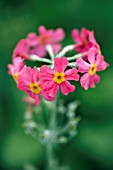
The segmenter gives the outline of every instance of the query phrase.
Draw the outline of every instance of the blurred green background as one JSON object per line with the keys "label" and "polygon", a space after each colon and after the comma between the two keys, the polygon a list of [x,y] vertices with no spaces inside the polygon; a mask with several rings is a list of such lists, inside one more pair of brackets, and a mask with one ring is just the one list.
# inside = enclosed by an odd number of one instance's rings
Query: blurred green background
{"label": "blurred green background", "polygon": [[74,27],[80,29],[83,27],[95,31],[95,36],[101,47],[102,52],[107,62],[110,63],[110,67],[105,71],[100,73],[101,78],[101,82],[97,85],[95,89],[90,89],[86,91],[80,87],[78,82],[76,92],[64,98],[67,103],[71,99],[78,99],[81,101],[81,105],[78,110],[78,114],[82,117],[81,121],[78,127],[78,136],[67,145],[62,146],[59,152],[60,157],[59,158],[62,164],[70,165],[72,170],[113,170],[113,0],[92,0],[49,0],[1,0],[0,3],[0,169],[5,170],[21,170],[26,165],[30,163],[40,167],[43,169],[44,159],[44,151],[42,146],[30,137],[25,134],[22,128],[23,114],[25,111],[25,105],[22,100],[24,94],[17,89],[15,84],[12,79],[7,73],[7,64],[11,63],[12,52],[18,41],[23,38],[30,32],[37,32],[37,27],[44,24],[48,29],[53,28],[62,27],[65,31],[67,35],[64,43],[67,44],[73,42],[70,36],[71,31]]}

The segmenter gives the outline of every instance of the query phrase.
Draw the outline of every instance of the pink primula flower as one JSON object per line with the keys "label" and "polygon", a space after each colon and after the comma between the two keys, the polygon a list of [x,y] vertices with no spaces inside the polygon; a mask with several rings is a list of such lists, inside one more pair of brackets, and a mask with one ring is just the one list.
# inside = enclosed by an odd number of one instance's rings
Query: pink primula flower
{"label": "pink primula flower", "polygon": [[78,81],[79,79],[79,75],[76,73],[78,72],[76,68],[69,69],[65,71],[65,70],[68,65],[68,61],[66,57],[61,57],[63,58],[55,58],[54,61],[54,70],[53,70],[47,66],[45,65],[44,65],[40,68],[41,72],[40,74],[40,78],[43,83],[42,82],[45,91],[52,97],[55,97],[60,87],[62,93],[65,95],[66,95],[70,92],[73,92],[75,90],[75,86],[70,84],[68,80],[73,80]]}
{"label": "pink primula flower", "polygon": [[21,57],[17,57],[13,59],[13,64],[9,64],[8,67],[9,70],[8,71],[9,74],[11,74],[16,82],[17,84],[18,82],[18,77],[20,72],[24,66],[24,62],[22,58]]}
{"label": "pink primula flower", "polygon": [[29,59],[29,46],[26,40],[27,39],[23,39],[21,40],[20,40],[13,52],[13,58],[18,57],[24,58],[25,59]]}
{"label": "pink primula flower", "polygon": [[31,44],[32,49],[31,47],[30,53],[33,54],[35,54],[39,56],[40,57],[44,57],[46,54],[46,47],[47,45],[51,45],[53,49],[54,54],[56,54],[59,50],[60,52],[61,47],[61,44],[59,42],[64,39],[65,34],[64,33],[63,29],[59,28],[56,30],[50,29],[52,30],[45,30],[47,29],[43,26],[40,26],[39,29],[39,36],[38,36],[34,33],[32,33],[28,34],[27,41],[30,46]]}
{"label": "pink primula flower", "polygon": [[85,74],[81,77],[80,82],[82,87],[86,90],[90,87],[93,88],[95,87],[95,83],[98,83],[100,81],[100,77],[95,73],[103,70],[105,70],[108,65],[104,60],[104,57],[102,55],[98,54],[97,49],[98,48],[92,47],[88,52],[88,62],[85,61],[81,58],[77,59],[76,62],[78,67],[78,71],[82,73],[83,73]]}
{"label": "pink primula flower", "polygon": [[92,46],[95,46],[98,50],[100,49],[99,46],[96,41],[94,36],[94,32],[92,31],[87,30],[86,28],[82,28],[80,34],[79,31],[77,29],[73,29],[72,32],[72,37],[74,40],[76,44],[75,45],[75,49],[76,51],[82,53],[80,52],[85,52],[89,50]]}
{"label": "pink primula flower", "polygon": [[28,95],[34,99],[35,99],[35,105],[39,105],[40,101],[40,99],[39,95],[42,95],[45,99],[46,100],[50,101],[54,99],[53,98],[47,95],[44,91],[42,87],[41,81],[39,79],[39,73],[37,68],[35,66],[33,69],[29,67],[25,66],[24,67],[21,72],[18,79],[18,83],[17,87],[21,90],[27,92]]}

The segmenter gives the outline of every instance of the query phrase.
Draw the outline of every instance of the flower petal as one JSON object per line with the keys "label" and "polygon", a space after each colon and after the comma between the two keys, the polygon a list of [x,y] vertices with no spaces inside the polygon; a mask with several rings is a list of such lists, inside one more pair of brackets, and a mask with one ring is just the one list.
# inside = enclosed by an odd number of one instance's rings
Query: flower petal
{"label": "flower petal", "polygon": [[29,91],[29,82],[28,81],[24,81],[26,80],[22,77],[20,76],[19,75],[18,80],[17,88],[21,90],[22,91]]}
{"label": "flower petal", "polygon": [[29,51],[29,46],[26,39],[21,39],[23,40],[20,40],[13,52],[13,58],[19,57],[27,59],[29,59],[29,53],[28,55]]}
{"label": "flower petal", "polygon": [[45,34],[47,31],[45,27],[43,26],[41,26],[38,28],[39,34]]}
{"label": "flower petal", "polygon": [[61,91],[64,95],[68,95],[69,92],[73,92],[75,90],[75,86],[70,84],[68,81],[63,82],[60,86],[61,90]]}
{"label": "flower petal", "polygon": [[63,40],[65,36],[65,34],[62,28],[58,28],[58,29],[54,31],[52,38],[52,42],[57,42]]}
{"label": "flower petal", "polygon": [[8,70],[9,68],[8,73],[9,74],[13,75],[15,71],[14,68],[15,67],[11,64],[8,64]]}
{"label": "flower petal", "polygon": [[90,77],[89,73],[87,73],[83,75],[80,80],[81,86],[86,90],[88,90],[89,85],[89,81]]}
{"label": "flower petal", "polygon": [[45,93],[49,96],[53,98],[55,97],[57,92],[58,92],[59,86],[58,84],[53,81],[40,81],[41,85],[42,88],[44,93]]}
{"label": "flower petal", "polygon": [[89,87],[94,88],[95,88],[95,75],[91,76],[89,78]]}
{"label": "flower petal", "polygon": [[73,29],[71,35],[75,42],[81,42],[81,38],[79,34],[79,31],[77,29]]}
{"label": "flower petal", "polygon": [[54,65],[55,71],[60,72],[64,72],[64,71],[68,65],[68,61],[66,57],[62,57],[60,58],[55,58],[54,61]]}
{"label": "flower petal", "polygon": [[55,82],[51,80],[50,81],[44,80],[46,81],[40,81],[38,82],[42,85],[41,86],[45,92],[45,93],[49,93],[50,89],[55,85],[53,84],[57,84]]}
{"label": "flower petal", "polygon": [[95,57],[97,53],[97,48],[93,47],[91,47],[88,52],[88,61],[92,64],[96,63],[95,62]]}
{"label": "flower petal", "polygon": [[110,65],[104,61],[104,57],[103,56],[98,54],[96,58],[95,64],[97,65],[97,71],[101,71],[106,69],[107,65],[108,66]]}
{"label": "flower petal", "polygon": [[48,89],[48,95],[52,97],[52,98],[56,98],[55,97],[58,91],[59,87],[59,85],[55,83],[54,83],[52,87],[52,89],[51,87],[49,91]]}
{"label": "flower petal", "polygon": [[13,59],[13,66],[14,64],[15,73],[19,73],[22,69],[24,66],[24,62],[22,61],[24,61],[21,57],[17,57]]}
{"label": "flower petal", "polygon": [[100,75],[99,77],[96,73],[94,76],[94,81],[97,83],[101,82],[100,81]]}
{"label": "flower petal", "polygon": [[88,72],[90,68],[90,64],[85,61],[81,58],[78,58],[76,61],[78,67],[78,71],[82,73]]}
{"label": "flower petal", "polygon": [[51,97],[48,93],[45,93],[44,90],[41,94],[44,98],[45,100],[49,101],[53,101],[55,97]]}
{"label": "flower petal", "polygon": [[40,79],[45,81],[46,80],[52,80],[54,75],[54,71],[52,69],[45,65],[44,65],[42,66],[41,66],[40,70],[41,72],[39,74]]}
{"label": "flower petal", "polygon": [[82,28],[81,31],[81,37],[83,41],[87,41],[88,35],[89,37],[88,30],[86,28]]}
{"label": "flower petal", "polygon": [[66,80],[73,80],[78,81],[79,79],[79,75],[77,74],[78,70],[75,68],[71,68],[73,69],[70,69],[65,72],[65,76]]}
{"label": "flower petal", "polygon": [[100,77],[96,74],[92,75],[94,76],[90,76],[89,82],[89,86],[92,88],[95,88],[95,83],[98,83],[100,81]]}
{"label": "flower petal", "polygon": [[37,68],[36,65],[33,69],[32,80],[33,82],[37,82],[39,77],[39,73]]}
{"label": "flower petal", "polygon": [[94,36],[94,31],[89,31],[89,40],[92,44],[92,46],[94,46],[99,50],[100,49],[99,45],[96,41],[95,37]]}
{"label": "flower petal", "polygon": [[30,32],[27,36],[26,40],[30,47],[32,46],[36,46],[38,43],[38,37],[33,31],[31,34]]}
{"label": "flower petal", "polygon": [[32,81],[32,69],[30,67],[24,66],[24,67],[19,74],[18,79],[18,83],[17,87],[21,90],[24,91],[28,91],[29,89],[29,85]]}

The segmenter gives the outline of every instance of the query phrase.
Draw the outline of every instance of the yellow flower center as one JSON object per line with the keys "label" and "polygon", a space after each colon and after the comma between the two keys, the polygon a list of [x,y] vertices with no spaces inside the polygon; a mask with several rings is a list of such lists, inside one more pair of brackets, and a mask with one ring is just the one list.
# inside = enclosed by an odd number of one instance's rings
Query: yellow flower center
{"label": "yellow flower center", "polygon": [[54,81],[59,84],[60,84],[65,81],[65,77],[64,73],[60,72],[56,72],[54,76]]}
{"label": "yellow flower center", "polygon": [[40,44],[45,45],[49,42],[50,38],[46,35],[41,35],[43,36],[40,36],[39,40]]}
{"label": "yellow flower center", "polygon": [[90,68],[89,73],[91,76],[95,74],[97,69],[96,64],[92,64]]}
{"label": "yellow flower center", "polygon": [[41,92],[41,88],[38,83],[31,83],[30,85],[30,89],[33,93],[38,94]]}
{"label": "yellow flower center", "polygon": [[13,75],[13,79],[14,79],[17,84],[18,82],[18,76],[15,72]]}

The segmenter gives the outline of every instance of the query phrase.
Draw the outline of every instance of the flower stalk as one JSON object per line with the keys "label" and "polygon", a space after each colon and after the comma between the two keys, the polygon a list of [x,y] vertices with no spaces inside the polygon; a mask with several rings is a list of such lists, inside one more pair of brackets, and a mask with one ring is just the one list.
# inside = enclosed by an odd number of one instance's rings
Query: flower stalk
{"label": "flower stalk", "polygon": [[51,140],[47,143],[46,147],[46,151],[47,159],[48,170],[52,170],[56,168],[57,164],[57,161],[54,154],[55,154],[54,149],[54,147],[56,143],[57,135],[56,131],[57,127],[56,128],[57,122],[57,115],[56,117],[57,113],[57,106],[58,94],[57,96],[53,102],[51,106],[51,114],[49,123],[49,127],[50,131],[53,135],[53,137],[51,134]]}
{"label": "flower stalk", "polygon": [[47,63],[51,63],[51,60],[45,58],[41,58],[38,56],[34,54],[31,54],[30,56],[30,60],[33,61],[37,61]]}
{"label": "flower stalk", "polygon": [[[84,28],[82,28],[80,32],[76,29],[73,29],[71,35],[74,41],[74,44],[68,45],[63,48],[60,42],[65,38],[65,34],[62,28],[48,30],[43,26],[39,26],[39,35],[32,33],[28,34],[27,38],[20,40],[13,52],[13,59],[12,64],[8,65],[9,72],[7,73],[11,74],[16,83],[18,89],[27,93],[28,96],[25,100],[28,106],[25,115],[25,121],[23,124],[26,133],[37,139],[46,146],[46,152],[47,170],[67,170],[67,167],[59,167],[59,164],[55,154],[55,150],[57,145],[66,143],[74,137],[77,133],[77,127],[80,117],[76,117],[75,111],[80,102],[74,101],[70,102],[67,106],[59,99],[59,90],[65,96],[75,91],[76,87],[74,83],[71,84],[72,79],[75,83],[79,80],[81,85],[87,91],[89,87],[91,88],[95,88],[95,83],[99,83],[100,78],[97,72],[105,70],[108,66],[108,63],[104,61],[104,56],[100,54],[100,47],[96,41],[93,30],[92,32]],[[35,61],[38,62],[43,62],[40,68],[36,67],[32,68],[25,65],[25,60]],[[38,106],[37,113],[43,112],[41,115],[41,123],[34,120],[33,115],[34,114],[33,109],[34,105]],[[67,53],[71,51],[75,51],[75,55],[66,58]],[[50,59],[44,58],[48,54]],[[40,103],[41,101],[44,107],[41,107]],[[44,99],[40,100],[41,96]],[[48,100],[50,103],[49,105],[47,102]]]}

